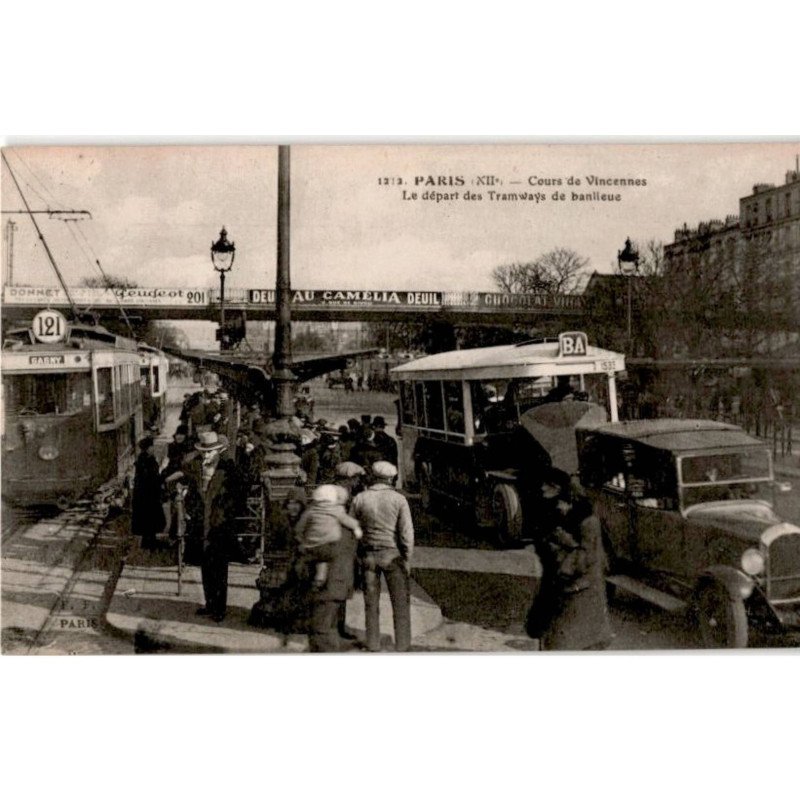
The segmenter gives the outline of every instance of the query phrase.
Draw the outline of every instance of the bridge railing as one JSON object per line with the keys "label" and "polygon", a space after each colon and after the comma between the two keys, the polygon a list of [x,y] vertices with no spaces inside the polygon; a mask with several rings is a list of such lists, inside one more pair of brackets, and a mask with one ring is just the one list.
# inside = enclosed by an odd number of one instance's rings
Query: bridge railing
{"label": "bridge railing", "polygon": [[[584,310],[585,295],[534,294],[470,291],[410,291],[406,290],[292,289],[291,302],[295,307],[384,311],[434,312],[440,310],[459,310],[476,312],[525,311],[548,313],[579,313]],[[204,307],[220,305],[219,288],[195,287],[136,287],[108,289],[104,288],[77,287],[69,291],[75,303],[85,307],[113,307],[120,304],[126,307]],[[67,306],[68,302],[63,290],[57,287],[38,287],[4,286],[3,303],[10,306]],[[275,289],[255,289],[230,287],[225,292],[226,304],[261,310],[275,305]]]}

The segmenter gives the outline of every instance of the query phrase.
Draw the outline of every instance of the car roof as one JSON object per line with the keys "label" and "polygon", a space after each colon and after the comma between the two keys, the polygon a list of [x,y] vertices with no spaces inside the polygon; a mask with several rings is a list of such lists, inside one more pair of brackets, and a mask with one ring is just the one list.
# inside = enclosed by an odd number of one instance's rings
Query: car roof
{"label": "car roof", "polygon": [[590,432],[634,440],[650,446],[672,451],[691,451],[748,446],[766,446],[764,442],[749,435],[738,426],[710,420],[692,419],[659,419],[655,420],[638,420],[606,424],[592,428]]}
{"label": "car roof", "polygon": [[400,379],[435,380],[440,379],[475,380],[508,378],[539,377],[600,373],[607,373],[609,364],[613,364],[613,371],[621,371],[625,369],[624,354],[588,345],[586,355],[572,356],[559,356],[559,341],[543,341],[448,351],[423,357],[394,368],[390,371]]}

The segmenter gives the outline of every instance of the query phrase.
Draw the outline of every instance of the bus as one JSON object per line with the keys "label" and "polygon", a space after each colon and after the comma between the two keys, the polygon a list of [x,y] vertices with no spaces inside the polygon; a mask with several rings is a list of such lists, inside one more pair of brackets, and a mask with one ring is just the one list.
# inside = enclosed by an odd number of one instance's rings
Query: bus
{"label": "bus", "polygon": [[[584,332],[570,331],[551,339],[528,341],[517,344],[445,352],[421,358],[394,368],[392,374],[399,384],[399,432],[401,440],[401,467],[403,486],[418,490],[422,508],[430,511],[438,501],[448,501],[466,511],[476,526],[493,528],[499,544],[511,547],[530,537],[534,526],[538,471],[554,462],[551,450],[565,447],[577,460],[574,428],[580,421],[598,423],[618,420],[616,378],[625,368],[625,355],[590,345]],[[552,441],[532,431],[547,433],[550,426],[556,430]]]}

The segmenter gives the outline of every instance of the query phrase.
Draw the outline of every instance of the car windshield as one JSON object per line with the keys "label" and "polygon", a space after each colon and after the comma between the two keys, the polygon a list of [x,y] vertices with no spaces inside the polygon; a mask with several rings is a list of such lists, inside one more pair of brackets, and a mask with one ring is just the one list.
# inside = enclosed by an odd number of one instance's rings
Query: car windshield
{"label": "car windshield", "polygon": [[681,483],[685,485],[714,484],[741,481],[762,480],[771,478],[770,471],[769,455],[766,448],[749,448],[731,452],[707,454],[685,457],[681,460]]}
{"label": "car windshield", "polygon": [[708,454],[686,457],[681,460],[681,481],[684,506],[727,500],[742,500],[747,499],[772,501],[772,494],[769,455],[765,448],[750,448],[730,453]]}

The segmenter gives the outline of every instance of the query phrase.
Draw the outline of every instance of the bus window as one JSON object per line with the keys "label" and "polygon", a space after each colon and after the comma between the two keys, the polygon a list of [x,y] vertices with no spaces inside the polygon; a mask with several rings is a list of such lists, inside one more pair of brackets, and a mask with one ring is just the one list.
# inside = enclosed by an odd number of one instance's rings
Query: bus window
{"label": "bus window", "polygon": [[508,387],[508,381],[503,379],[498,380],[476,381],[469,381],[472,404],[474,433],[479,434],[486,433],[498,427],[498,417],[500,416]]}
{"label": "bus window", "polygon": [[462,388],[461,382],[457,381],[443,381],[444,395],[444,404],[448,431],[460,434],[465,434],[465,421]]}
{"label": "bus window", "polygon": [[424,391],[423,383],[415,380],[414,385],[414,390],[416,413],[416,425],[423,428],[427,427],[427,417],[425,412]]}
{"label": "bus window", "polygon": [[437,381],[424,381],[425,404],[427,420],[426,428],[443,431],[445,429],[444,420],[444,411],[441,382]]}
{"label": "bus window", "polygon": [[401,412],[402,424],[415,425],[414,404],[414,397],[413,386],[411,382],[404,381],[400,383]]}
{"label": "bus window", "polygon": [[97,389],[98,395],[97,399],[99,414],[99,424],[112,424],[114,420],[113,387],[112,380],[112,369],[108,367],[97,368]]}

